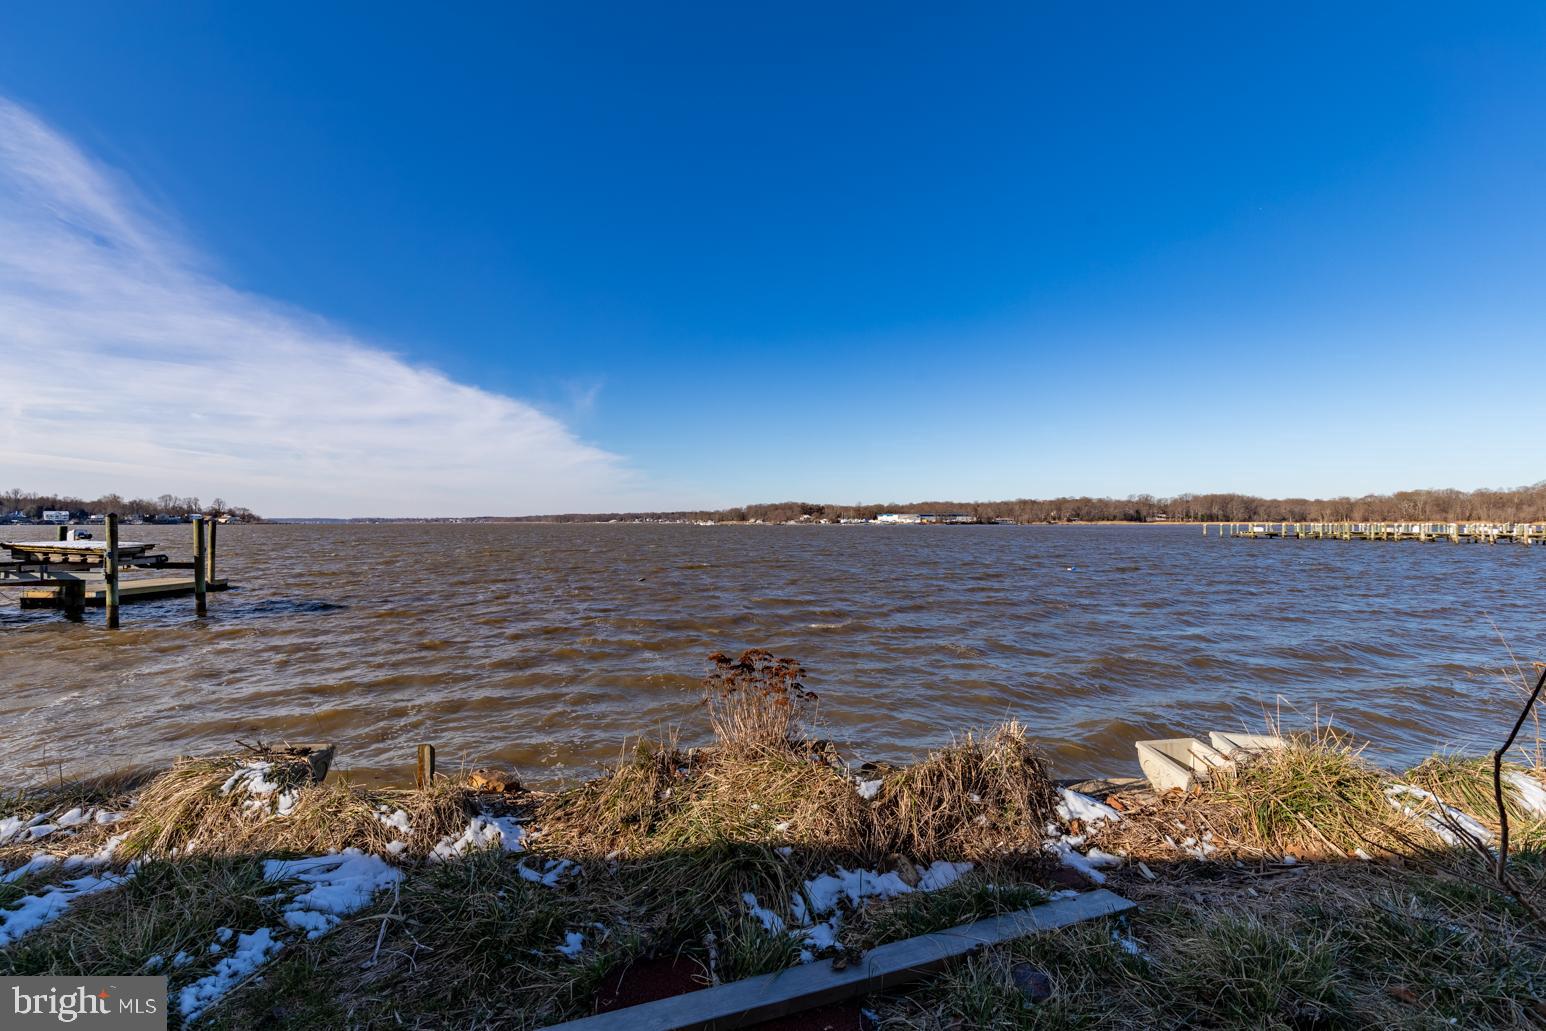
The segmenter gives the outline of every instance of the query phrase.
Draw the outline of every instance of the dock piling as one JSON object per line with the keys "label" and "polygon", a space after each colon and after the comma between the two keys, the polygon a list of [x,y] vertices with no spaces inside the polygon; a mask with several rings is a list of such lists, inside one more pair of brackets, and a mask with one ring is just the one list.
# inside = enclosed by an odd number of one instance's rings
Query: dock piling
{"label": "dock piling", "polygon": [[435,749],[433,745],[427,744],[420,744],[417,749],[416,788],[423,789],[431,787],[435,773]]}
{"label": "dock piling", "polygon": [[60,542],[68,540],[69,525],[62,524],[57,526],[56,527],[56,540]]}
{"label": "dock piling", "polygon": [[104,603],[106,611],[106,626],[110,629],[117,629],[120,625],[119,602],[120,602],[118,549],[119,539],[119,517],[117,513],[108,513],[105,517],[106,539],[106,549],[104,555]]}
{"label": "dock piling", "polygon": [[207,521],[207,554],[205,576],[206,585],[212,583],[216,580],[216,536],[218,523],[216,519],[210,517]]}
{"label": "dock piling", "polygon": [[62,582],[60,588],[60,604],[67,619],[76,622],[82,621],[84,617],[85,599],[85,585],[84,581],[76,579]]}
{"label": "dock piling", "polygon": [[201,617],[207,615],[206,593],[207,585],[205,573],[206,559],[206,542],[204,520],[202,516],[195,516],[193,520],[194,536],[194,551],[193,568],[194,590],[196,605],[196,614]]}

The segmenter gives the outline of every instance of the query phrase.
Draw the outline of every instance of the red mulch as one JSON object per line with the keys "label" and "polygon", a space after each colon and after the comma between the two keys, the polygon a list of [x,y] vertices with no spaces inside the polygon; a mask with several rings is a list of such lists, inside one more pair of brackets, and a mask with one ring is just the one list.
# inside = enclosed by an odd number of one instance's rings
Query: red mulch
{"label": "red mulch", "polygon": [[[627,967],[610,974],[597,995],[597,1012],[608,1012],[697,990],[708,986],[701,967],[691,960],[675,956],[637,960]],[[858,1001],[826,1005],[754,1025],[760,1031],[865,1031]]]}

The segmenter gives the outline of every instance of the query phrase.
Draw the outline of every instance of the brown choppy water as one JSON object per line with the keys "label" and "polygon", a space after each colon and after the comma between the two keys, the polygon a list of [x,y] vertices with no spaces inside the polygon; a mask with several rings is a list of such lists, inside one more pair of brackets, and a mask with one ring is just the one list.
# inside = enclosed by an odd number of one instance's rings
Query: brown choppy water
{"label": "brown choppy water", "polygon": [[[194,619],[191,598],[124,606],[124,630],[106,632],[98,609],[76,626],[49,612],[20,612],[9,594],[0,608],[0,783],[24,782],[220,749],[235,740],[337,741],[342,769],[397,781],[409,776],[416,742],[435,742],[444,766],[503,764],[540,783],[589,772],[616,756],[623,738],[678,727],[686,744],[704,737],[696,687],[707,652],[757,646],[804,660],[821,701],[821,732],[864,758],[906,760],[964,730],[1018,717],[1046,742],[1061,775],[1136,773],[1133,741],[1224,728],[1260,729],[1266,710],[1301,724],[1318,715],[1373,741],[1375,759],[1411,763],[1437,749],[1492,747],[1519,703],[1503,678],[1513,661],[1546,657],[1546,552],[1531,547],[1203,539],[1197,527],[818,527],[469,524],[221,527],[220,572],[240,588],[211,598],[209,619]],[[134,528],[127,536],[185,546],[189,527]]]}

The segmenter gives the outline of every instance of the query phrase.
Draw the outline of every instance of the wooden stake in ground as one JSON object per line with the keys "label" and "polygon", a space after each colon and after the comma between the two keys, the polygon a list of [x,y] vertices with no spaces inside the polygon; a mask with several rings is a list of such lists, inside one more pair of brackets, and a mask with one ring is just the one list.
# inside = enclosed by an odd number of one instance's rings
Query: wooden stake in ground
{"label": "wooden stake in ground", "polygon": [[427,744],[420,744],[417,751],[416,788],[423,789],[431,787],[435,773],[435,749],[433,745]]}

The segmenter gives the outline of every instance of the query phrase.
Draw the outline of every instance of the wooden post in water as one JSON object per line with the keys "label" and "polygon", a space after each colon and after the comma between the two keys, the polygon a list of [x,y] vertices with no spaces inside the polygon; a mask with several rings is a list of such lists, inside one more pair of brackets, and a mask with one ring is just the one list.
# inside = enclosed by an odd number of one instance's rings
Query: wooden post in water
{"label": "wooden post in water", "polygon": [[118,557],[119,535],[119,515],[115,512],[107,514],[105,518],[106,534],[106,547],[104,555],[104,599],[106,615],[106,624],[109,629],[118,629],[120,624],[119,603],[119,568]]}
{"label": "wooden post in water", "polygon": [[193,571],[194,591],[196,602],[196,614],[201,617],[207,614],[206,594],[207,584],[205,577],[206,553],[206,544],[204,520],[202,516],[195,516],[193,520],[194,536],[194,550]]}
{"label": "wooden post in water", "polygon": [[218,521],[211,517],[207,522],[207,553],[205,577],[206,585],[212,584],[216,577],[216,542]]}
{"label": "wooden post in water", "polygon": [[85,584],[83,580],[75,579],[63,581],[60,587],[60,597],[62,609],[69,620],[79,622],[84,618],[85,598]]}
{"label": "wooden post in water", "polygon": [[67,540],[68,534],[68,525],[63,524],[56,526],[56,541],[62,542]]}
{"label": "wooden post in water", "polygon": [[435,773],[435,749],[433,745],[427,744],[420,744],[417,749],[416,788],[423,789],[431,787]]}

